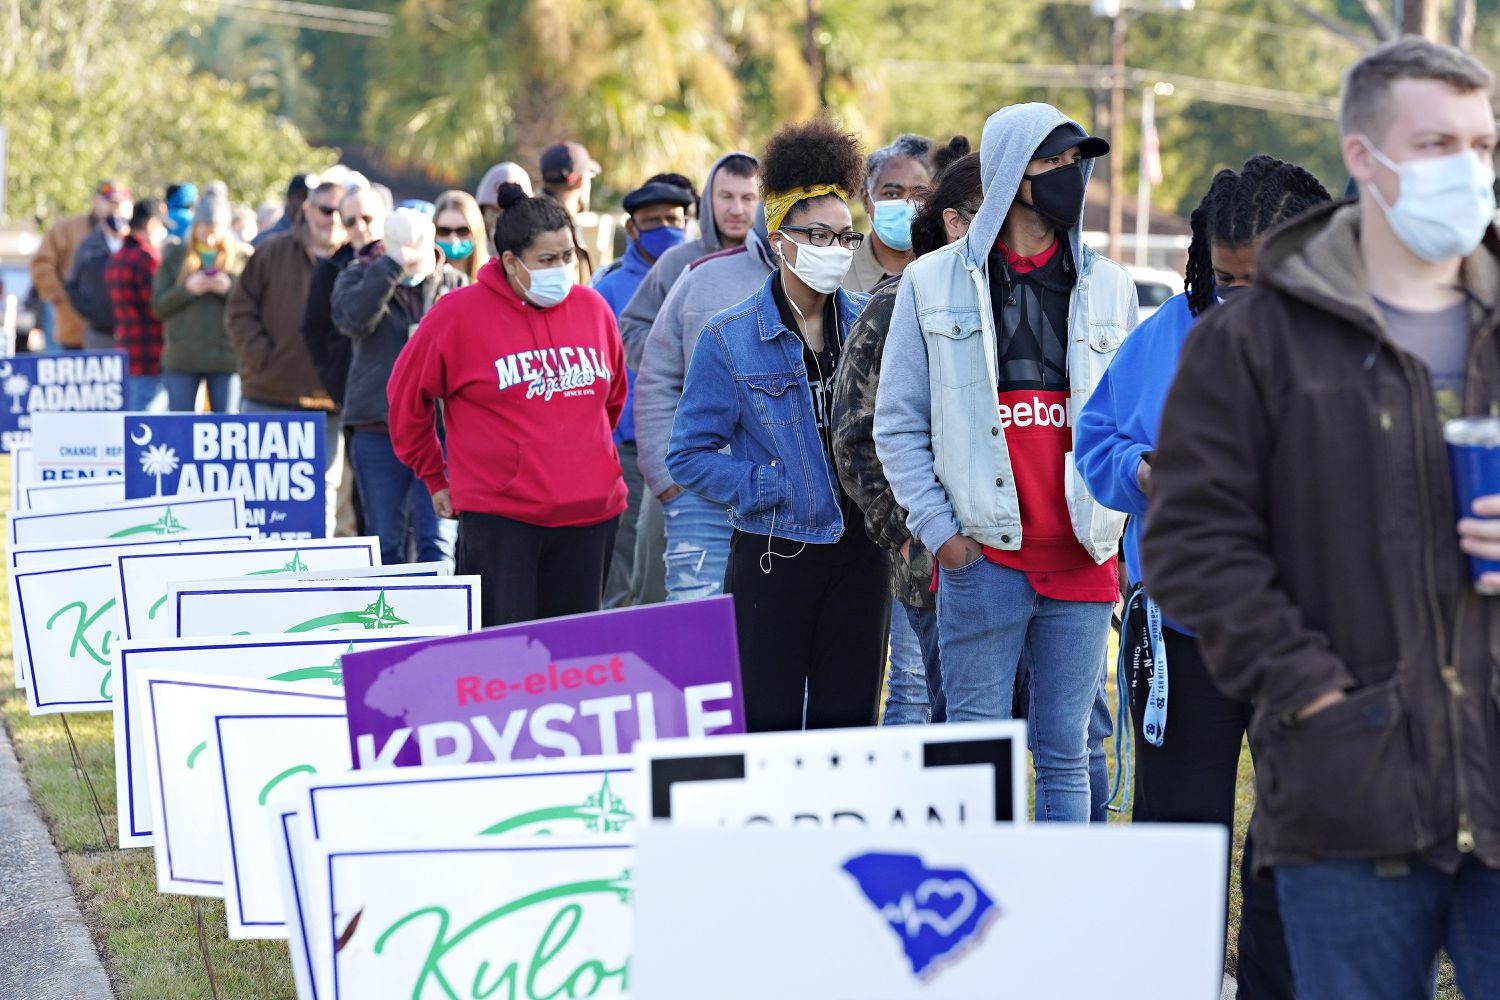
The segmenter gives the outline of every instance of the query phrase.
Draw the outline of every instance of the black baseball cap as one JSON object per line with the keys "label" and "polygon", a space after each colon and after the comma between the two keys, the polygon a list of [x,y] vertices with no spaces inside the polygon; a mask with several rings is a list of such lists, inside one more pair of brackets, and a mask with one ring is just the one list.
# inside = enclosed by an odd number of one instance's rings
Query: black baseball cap
{"label": "black baseball cap", "polygon": [[1089,159],[1105,156],[1110,152],[1110,143],[1105,139],[1088,135],[1075,125],[1063,124],[1053,129],[1037,148],[1030,158],[1037,159],[1054,156],[1074,147],[1079,147],[1082,157]]}
{"label": "black baseball cap", "polygon": [[695,202],[692,193],[679,185],[661,181],[653,181],[645,184],[626,195],[623,201],[624,210],[629,214],[649,205],[662,204],[678,206],[686,208]]}
{"label": "black baseball cap", "polygon": [[598,176],[602,168],[593,159],[586,148],[577,142],[563,142],[549,147],[541,154],[540,167],[544,181],[551,183],[577,184],[583,175]]}

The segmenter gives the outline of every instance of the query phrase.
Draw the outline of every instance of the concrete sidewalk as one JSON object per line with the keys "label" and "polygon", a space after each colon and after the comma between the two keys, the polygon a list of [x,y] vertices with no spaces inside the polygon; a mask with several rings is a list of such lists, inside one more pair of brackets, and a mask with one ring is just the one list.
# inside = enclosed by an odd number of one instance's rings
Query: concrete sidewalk
{"label": "concrete sidewalk", "polygon": [[7,733],[0,726],[0,997],[30,1000],[111,1000],[113,993],[47,829],[32,802]]}

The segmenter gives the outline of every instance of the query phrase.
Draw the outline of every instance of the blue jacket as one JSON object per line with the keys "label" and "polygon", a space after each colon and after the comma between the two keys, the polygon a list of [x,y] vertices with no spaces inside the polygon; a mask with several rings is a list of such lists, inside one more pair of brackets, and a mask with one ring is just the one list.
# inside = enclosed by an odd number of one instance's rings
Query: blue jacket
{"label": "blue jacket", "polygon": [[[800,336],[783,325],[772,289],[775,271],[750,298],[714,316],[699,334],[676,414],[666,460],[673,479],[683,487],[728,506],[730,524],[742,531],[810,543],[833,543],[844,533],[834,472],[826,455],[816,425]],[[841,290],[834,292],[841,344],[854,325],[870,296]]]}
{"label": "blue jacket", "polygon": [[[617,320],[652,267],[641,255],[635,244],[632,240],[619,262],[599,276],[592,286],[605,300]],[[635,441],[634,404],[635,369],[627,366],[628,391],[626,401],[614,434],[615,443]]]}
{"label": "blue jacket", "polygon": [[1185,294],[1171,298],[1129,335],[1079,415],[1076,429],[1075,462],[1095,497],[1106,506],[1130,515],[1124,539],[1128,575],[1132,585],[1142,579],[1140,542],[1144,529],[1147,500],[1138,483],[1137,468],[1145,454],[1154,450],[1163,408],[1177,368],[1181,350],[1196,319],[1190,313]]}

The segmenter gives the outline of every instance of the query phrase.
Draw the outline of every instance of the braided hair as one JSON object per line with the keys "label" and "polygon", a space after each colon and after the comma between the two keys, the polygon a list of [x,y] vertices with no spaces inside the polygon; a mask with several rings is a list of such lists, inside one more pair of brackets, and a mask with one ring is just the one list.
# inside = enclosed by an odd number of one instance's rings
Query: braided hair
{"label": "braided hair", "polygon": [[1208,192],[1190,216],[1191,238],[1185,274],[1186,299],[1192,316],[1199,316],[1213,305],[1216,297],[1210,246],[1242,246],[1254,243],[1264,232],[1331,198],[1319,181],[1306,169],[1261,153],[1246,161],[1240,173],[1225,168],[1214,177]]}

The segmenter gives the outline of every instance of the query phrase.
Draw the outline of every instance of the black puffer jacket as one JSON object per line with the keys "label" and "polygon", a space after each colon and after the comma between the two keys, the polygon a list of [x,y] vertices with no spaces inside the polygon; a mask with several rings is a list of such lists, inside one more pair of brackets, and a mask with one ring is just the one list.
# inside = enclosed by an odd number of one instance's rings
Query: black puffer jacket
{"label": "black puffer jacket", "polygon": [[437,267],[422,285],[408,289],[401,284],[402,270],[397,263],[382,253],[379,242],[365,247],[339,275],[332,294],[332,319],[340,331],[354,342],[343,406],[343,419],[345,426],[384,425],[388,418],[387,386],[397,358],[424,315],[439,297],[468,283],[467,277],[438,258]]}

